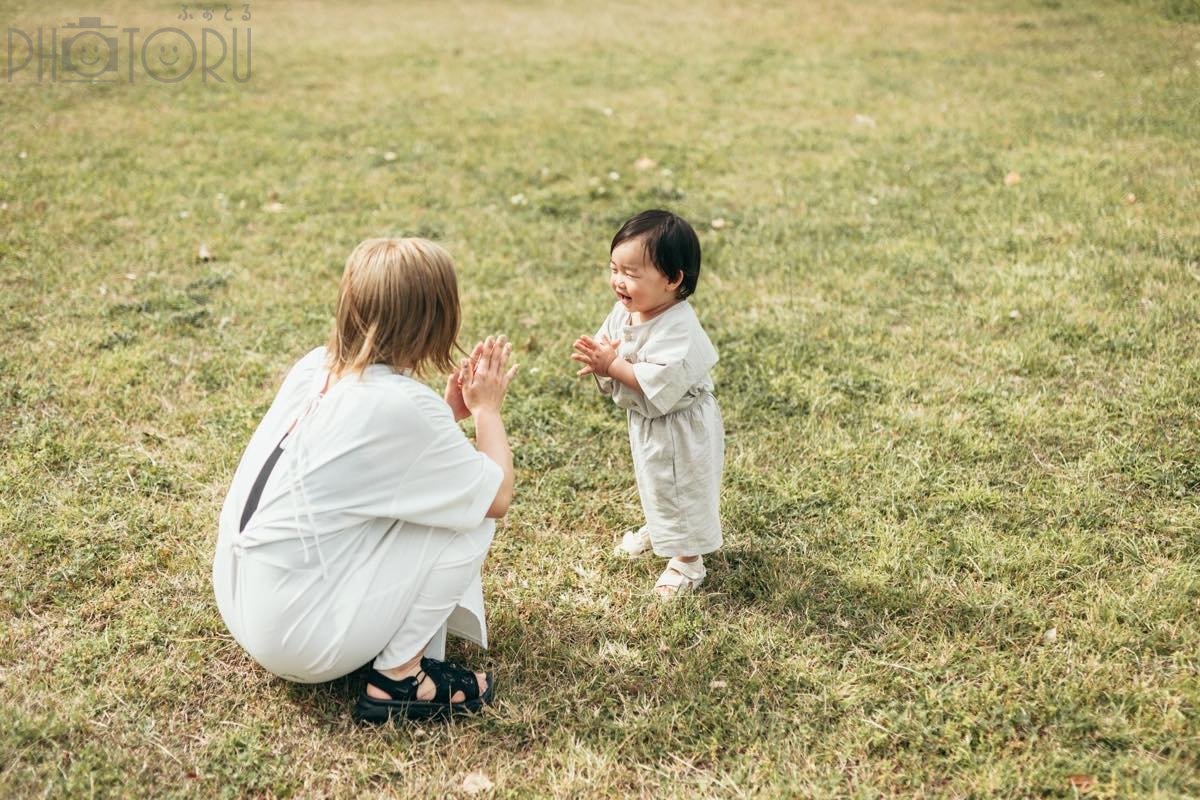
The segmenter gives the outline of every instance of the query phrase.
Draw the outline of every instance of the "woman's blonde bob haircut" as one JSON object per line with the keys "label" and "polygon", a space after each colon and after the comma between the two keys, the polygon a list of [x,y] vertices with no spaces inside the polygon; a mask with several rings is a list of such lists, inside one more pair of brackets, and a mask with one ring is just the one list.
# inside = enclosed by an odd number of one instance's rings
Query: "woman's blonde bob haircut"
{"label": "woman's blonde bob haircut", "polygon": [[329,369],[339,377],[349,373],[361,374],[368,365],[385,364],[398,371],[408,368],[421,375],[429,367],[448,372],[455,364],[451,353],[457,345],[461,317],[458,290],[452,257],[441,246],[421,238],[375,238],[362,241],[348,257],[340,284],[336,314],[327,348]]}

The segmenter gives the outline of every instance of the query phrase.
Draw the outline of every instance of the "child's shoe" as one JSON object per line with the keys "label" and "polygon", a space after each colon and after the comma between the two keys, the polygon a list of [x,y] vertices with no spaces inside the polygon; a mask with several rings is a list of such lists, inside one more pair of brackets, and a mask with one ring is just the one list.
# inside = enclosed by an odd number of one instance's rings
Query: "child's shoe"
{"label": "child's shoe", "polygon": [[633,559],[653,550],[649,534],[644,527],[636,531],[628,531],[623,534],[621,542],[615,548],[615,554]]}
{"label": "child's shoe", "polygon": [[702,584],[707,574],[702,556],[691,562],[684,562],[677,558],[671,558],[662,574],[655,585],[654,590],[658,598],[665,601],[669,601],[680,595],[692,592]]}

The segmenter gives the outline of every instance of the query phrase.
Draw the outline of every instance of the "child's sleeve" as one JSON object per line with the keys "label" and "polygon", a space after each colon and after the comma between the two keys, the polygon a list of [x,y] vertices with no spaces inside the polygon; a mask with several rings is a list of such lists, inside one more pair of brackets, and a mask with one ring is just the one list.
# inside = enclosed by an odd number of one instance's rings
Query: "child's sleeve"
{"label": "child's sleeve", "polygon": [[685,318],[657,332],[639,351],[638,359],[632,366],[648,408],[658,415],[667,414],[691,388],[699,383],[716,362],[716,354],[702,330]]}

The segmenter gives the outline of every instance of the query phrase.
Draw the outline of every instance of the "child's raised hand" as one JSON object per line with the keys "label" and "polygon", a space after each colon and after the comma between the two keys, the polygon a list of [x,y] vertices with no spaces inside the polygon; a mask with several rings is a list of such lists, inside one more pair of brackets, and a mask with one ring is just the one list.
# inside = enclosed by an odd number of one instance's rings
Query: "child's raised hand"
{"label": "child's raised hand", "polygon": [[578,338],[573,345],[575,351],[570,358],[585,365],[577,372],[577,376],[592,374],[602,377],[608,377],[610,366],[617,357],[619,342],[611,341],[603,333],[599,341],[594,340],[589,336],[585,335]]}

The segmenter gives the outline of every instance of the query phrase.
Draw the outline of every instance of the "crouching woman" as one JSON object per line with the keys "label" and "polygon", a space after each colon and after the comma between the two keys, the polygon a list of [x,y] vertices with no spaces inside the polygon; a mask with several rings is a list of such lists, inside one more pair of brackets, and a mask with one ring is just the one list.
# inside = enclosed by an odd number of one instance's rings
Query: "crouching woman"
{"label": "crouching woman", "polygon": [[[369,664],[366,685],[355,707],[355,717],[369,721],[436,716],[479,710],[493,698],[495,677],[444,660],[447,631],[487,647],[480,573],[498,518],[505,514],[513,497],[513,465],[500,405],[517,367],[508,368],[511,346],[503,337],[489,337],[456,365],[453,354],[460,325],[460,306],[453,261],[444,249],[423,239],[370,239],[359,245],[348,259],[340,285],[334,327],[327,345],[312,350],[292,367],[240,460],[222,509],[212,579],[219,611],[234,638],[261,667],[287,680],[305,683],[329,681]],[[415,377],[431,367],[450,372],[442,398]],[[473,446],[457,423],[471,415],[477,440]]]}

